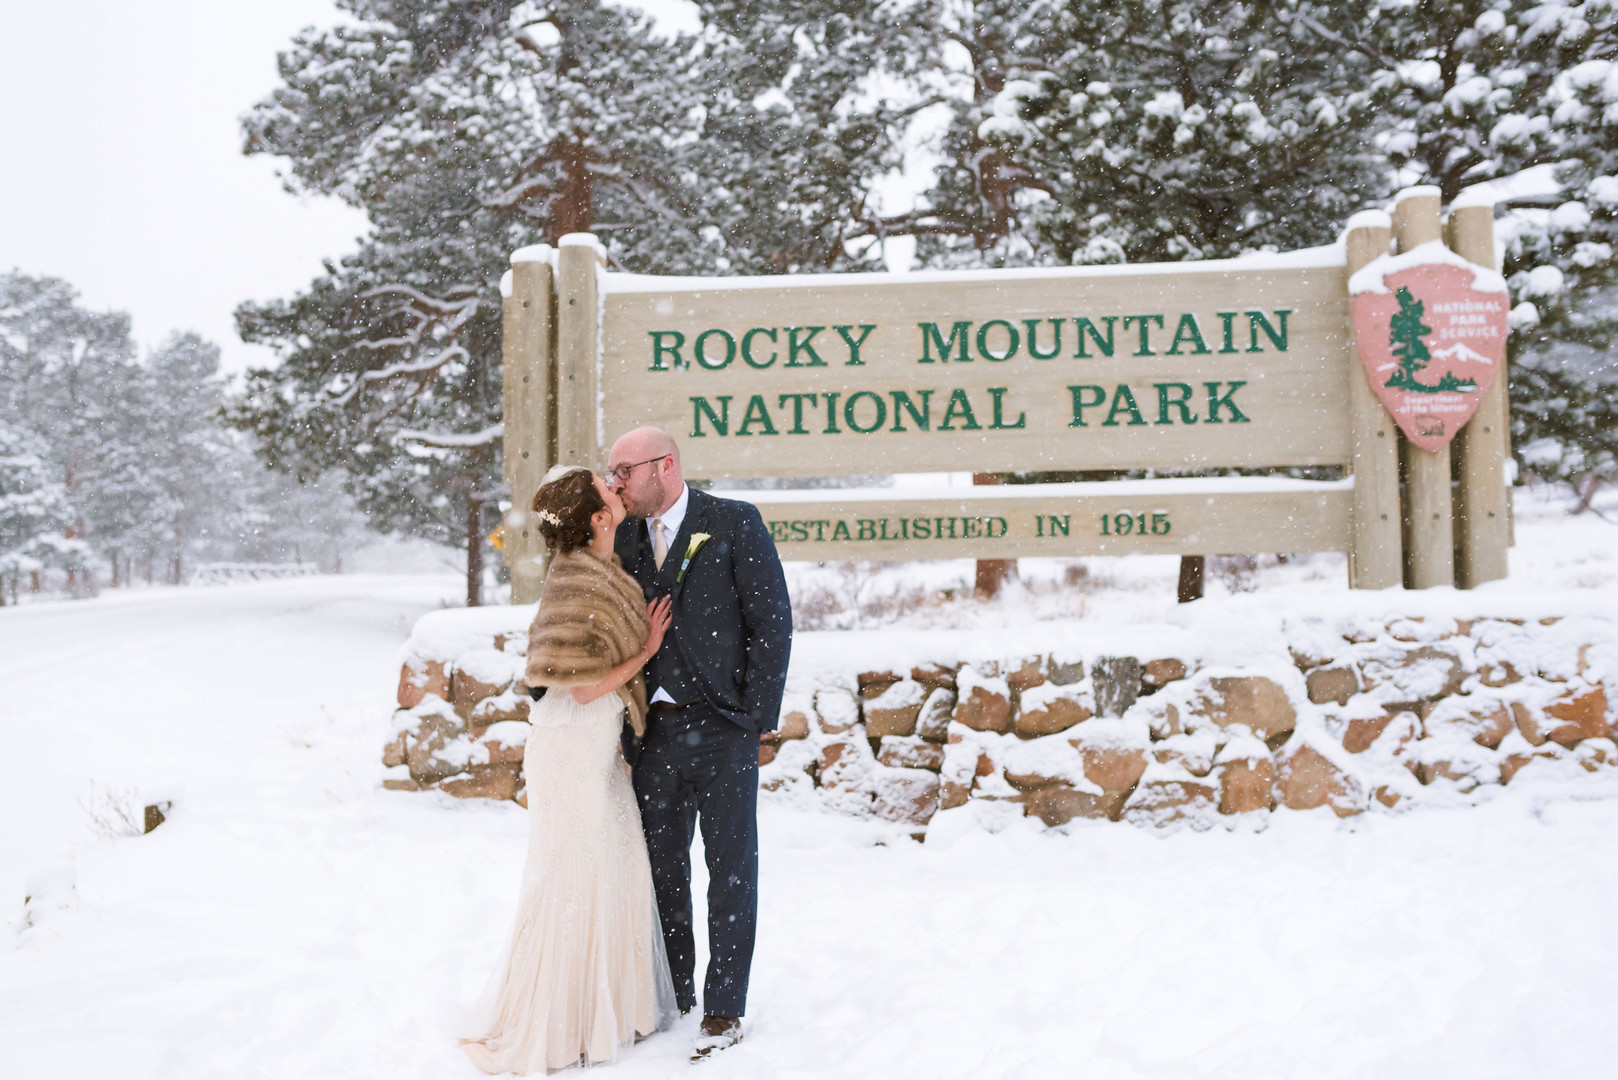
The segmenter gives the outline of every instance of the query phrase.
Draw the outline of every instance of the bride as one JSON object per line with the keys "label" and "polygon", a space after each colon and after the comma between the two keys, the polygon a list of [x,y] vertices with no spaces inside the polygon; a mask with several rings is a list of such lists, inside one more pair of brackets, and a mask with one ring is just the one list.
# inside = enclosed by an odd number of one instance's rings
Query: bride
{"label": "bride", "polygon": [[526,684],[550,689],[533,707],[524,763],[531,826],[527,861],[515,924],[485,1019],[485,1035],[461,1043],[476,1065],[487,1072],[527,1074],[612,1060],[621,1047],[672,1024],[677,1010],[657,912],[639,812],[619,746],[624,714],[637,734],[644,733],[647,702],[642,670],[663,641],[671,616],[667,597],[646,605],[641,589],[623,570],[613,552],[614,531],[626,514],[622,502],[601,479],[582,467],[559,467],[548,473],[533,501],[534,514],[553,557],[529,640]]}

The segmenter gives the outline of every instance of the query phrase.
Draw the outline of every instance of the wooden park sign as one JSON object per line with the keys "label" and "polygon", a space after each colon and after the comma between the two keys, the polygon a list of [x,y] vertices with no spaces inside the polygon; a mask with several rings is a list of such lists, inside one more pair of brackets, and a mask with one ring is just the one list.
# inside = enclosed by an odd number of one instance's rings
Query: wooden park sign
{"label": "wooden park sign", "polygon": [[[686,475],[714,479],[975,471],[1187,469],[1340,465],[1352,478],[1335,483],[1266,478],[1176,479],[972,488],[896,487],[731,492],[758,504],[784,558],[881,560],[1086,554],[1346,551],[1354,585],[1379,589],[1405,579],[1396,430],[1356,360],[1348,275],[1388,251],[1390,230],[1438,229],[1437,199],[1401,198],[1394,218],[1357,219],[1344,246],[1258,258],[1199,263],[960,272],[728,278],[668,278],[606,272],[595,239],[585,233],[514,254],[505,307],[506,470],[515,508],[506,532],[516,600],[537,596],[539,540],[520,509],[554,461],[600,467],[615,436],[641,423],[661,426],[679,438]],[[1503,576],[1504,513],[1457,549],[1466,582]],[[1451,226],[1472,261],[1493,264],[1491,206],[1452,213]],[[1493,503],[1504,504],[1504,427],[1496,421],[1489,437],[1466,443],[1496,460]]]}

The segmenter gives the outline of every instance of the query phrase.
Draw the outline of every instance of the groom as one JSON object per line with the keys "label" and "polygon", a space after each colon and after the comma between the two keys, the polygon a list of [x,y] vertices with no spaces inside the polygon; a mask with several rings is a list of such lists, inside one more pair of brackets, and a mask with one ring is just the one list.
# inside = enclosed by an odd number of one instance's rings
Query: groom
{"label": "groom", "polygon": [[709,874],[708,909],[710,959],[704,987],[704,1017],[692,1057],[696,1061],[739,1042],[757,921],[757,778],[760,735],[777,727],[788,662],[792,622],[784,575],[771,537],[754,505],[693,491],[683,480],[678,447],[660,428],[642,427],[620,437],[611,449],[607,480],[630,514],[617,531],[615,550],[627,572],[640,583],[647,598],[673,596],[673,624],[645,673],[651,702],[647,730],[632,767],[659,911],[679,1008],[685,1013],[695,1007],[693,915],[690,892],[690,852],[694,827],[700,827]]}

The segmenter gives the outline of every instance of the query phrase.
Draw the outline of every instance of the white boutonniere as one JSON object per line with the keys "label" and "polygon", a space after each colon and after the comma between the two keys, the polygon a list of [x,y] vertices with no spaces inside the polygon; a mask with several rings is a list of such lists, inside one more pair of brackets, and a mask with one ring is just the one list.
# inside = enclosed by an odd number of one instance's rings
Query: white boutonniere
{"label": "white boutonniere", "polygon": [[697,553],[706,542],[711,539],[711,535],[706,533],[695,533],[691,537],[676,578],[677,584],[682,582],[692,560]]}

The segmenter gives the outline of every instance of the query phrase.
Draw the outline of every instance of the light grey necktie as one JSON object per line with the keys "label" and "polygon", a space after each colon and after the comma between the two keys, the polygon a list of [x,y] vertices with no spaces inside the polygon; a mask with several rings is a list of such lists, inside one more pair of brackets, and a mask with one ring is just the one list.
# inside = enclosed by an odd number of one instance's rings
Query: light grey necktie
{"label": "light grey necktie", "polygon": [[652,524],[654,564],[660,570],[666,558],[667,552],[667,540],[665,527],[661,519],[652,519]]}

